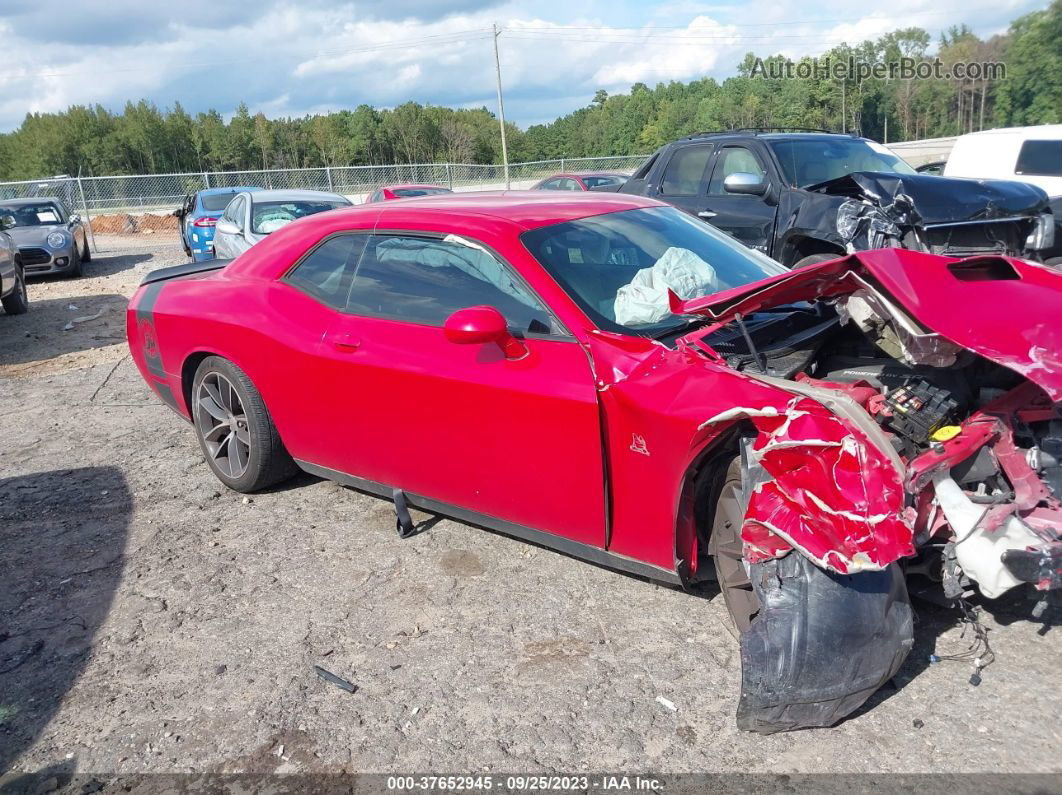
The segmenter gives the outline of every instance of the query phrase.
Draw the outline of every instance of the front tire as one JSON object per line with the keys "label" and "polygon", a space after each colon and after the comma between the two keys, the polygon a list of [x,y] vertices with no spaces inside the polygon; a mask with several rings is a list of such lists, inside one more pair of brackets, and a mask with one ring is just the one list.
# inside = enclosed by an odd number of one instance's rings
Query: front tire
{"label": "front tire", "polygon": [[28,294],[25,279],[25,275],[23,267],[20,262],[16,261],[15,266],[15,286],[9,295],[0,300],[6,313],[10,315],[17,315],[26,313],[29,307],[28,300]]}
{"label": "front tire", "polygon": [[194,376],[190,406],[195,430],[208,465],[221,482],[237,492],[248,493],[266,488],[289,478],[297,471],[297,466],[285,448],[260,394],[246,374],[232,362],[217,356],[209,356],[199,365]]}
{"label": "front tire", "polygon": [[843,254],[820,253],[806,256],[795,262],[792,268],[797,269],[809,265],[828,261],[840,258],[844,256]]}
{"label": "front tire", "polygon": [[85,232],[83,242],[84,244],[81,259],[83,263],[91,262],[92,257],[88,234]]}
{"label": "front tire", "polygon": [[760,604],[751,584],[743,559],[743,543],[740,535],[745,509],[745,504],[742,493],[742,478],[741,457],[735,457],[730,463],[723,477],[723,483],[716,500],[708,550],[714,561],[719,585],[728,611],[737,630],[742,633],[747,631],[760,608]]}
{"label": "front tire", "polygon": [[65,275],[69,278],[79,278],[83,275],[82,260],[81,252],[76,244],[72,248],[71,260]]}

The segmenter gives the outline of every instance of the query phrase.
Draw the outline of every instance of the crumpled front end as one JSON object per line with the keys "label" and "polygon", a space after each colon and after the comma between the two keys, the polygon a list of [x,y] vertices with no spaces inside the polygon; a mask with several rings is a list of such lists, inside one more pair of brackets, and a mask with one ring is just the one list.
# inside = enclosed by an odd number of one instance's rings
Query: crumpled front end
{"label": "crumpled front end", "polygon": [[957,179],[934,176],[856,172],[809,188],[809,192],[845,198],[837,208],[834,231],[845,244],[848,252],[895,247],[951,256],[968,256],[992,254],[1026,255],[1050,249],[1054,242],[1054,221],[1044,193],[1033,186],[1017,182]]}
{"label": "crumpled front end", "polygon": [[709,420],[705,425],[744,419],[759,431],[748,452],[750,469],[756,473],[741,531],[747,562],[758,563],[783,555],[796,548],[821,567],[841,574],[880,569],[913,552],[911,517],[905,514],[902,476],[894,461],[861,431],[809,396],[795,395],[782,406],[730,410]]}
{"label": "crumpled front end", "polygon": [[[912,644],[910,613],[901,570],[916,571],[950,599],[994,598],[1023,585],[1042,595],[1032,615],[1045,610],[1049,595],[1062,586],[1062,367],[1049,320],[1062,301],[1062,281],[1045,269],[1019,261],[982,258],[958,262],[892,251],[825,263],[730,296],[672,304],[673,311],[704,314],[717,322],[678,341],[683,349],[735,369],[774,391],[708,417],[701,429],[743,428],[741,558],[760,608],[742,637],[743,693],[738,720],[744,728],[765,732],[836,723],[895,673]],[[1020,317],[1006,308],[990,331],[969,321],[972,313],[993,318],[993,307],[1022,305]]]}
{"label": "crumpled front end", "polygon": [[880,571],[845,576],[820,569],[800,554],[750,565],[750,579],[761,609],[749,630],[741,635],[742,690],[737,710],[738,728],[764,733],[833,725],[853,712],[898,671],[913,645],[913,617],[901,568],[895,563]]}

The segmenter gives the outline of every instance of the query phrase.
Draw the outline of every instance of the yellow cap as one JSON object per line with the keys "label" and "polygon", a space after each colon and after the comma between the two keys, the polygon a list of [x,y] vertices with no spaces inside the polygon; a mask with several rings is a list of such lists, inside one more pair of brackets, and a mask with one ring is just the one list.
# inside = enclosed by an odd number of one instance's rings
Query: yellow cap
{"label": "yellow cap", "polygon": [[959,434],[962,430],[960,426],[952,425],[946,425],[948,426],[943,426],[931,434],[931,439],[935,441],[942,442],[950,440]]}

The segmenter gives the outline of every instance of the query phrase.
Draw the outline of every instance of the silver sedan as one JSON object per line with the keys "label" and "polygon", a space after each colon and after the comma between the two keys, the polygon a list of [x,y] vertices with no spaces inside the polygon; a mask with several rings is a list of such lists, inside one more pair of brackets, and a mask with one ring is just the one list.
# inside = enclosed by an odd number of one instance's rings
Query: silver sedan
{"label": "silver sedan", "polygon": [[219,258],[235,258],[269,234],[289,223],[303,217],[321,212],[352,205],[350,200],[339,194],[307,190],[262,190],[237,193],[229,203],[216,225],[213,241],[215,256]]}

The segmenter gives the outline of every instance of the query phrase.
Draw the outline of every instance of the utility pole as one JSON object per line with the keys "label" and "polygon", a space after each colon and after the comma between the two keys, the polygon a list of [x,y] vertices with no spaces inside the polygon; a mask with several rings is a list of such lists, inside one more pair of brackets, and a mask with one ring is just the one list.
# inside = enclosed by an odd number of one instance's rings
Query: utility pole
{"label": "utility pole", "polygon": [[505,185],[506,189],[510,188],[509,164],[508,160],[502,87],[498,43],[500,32],[495,22],[493,28],[493,42],[496,71],[497,94],[498,100],[499,118]]}
{"label": "utility pole", "polygon": [[842,107],[841,111],[842,119],[842,133],[847,133],[846,124],[846,94],[845,90],[846,86],[846,81],[842,80]]}

